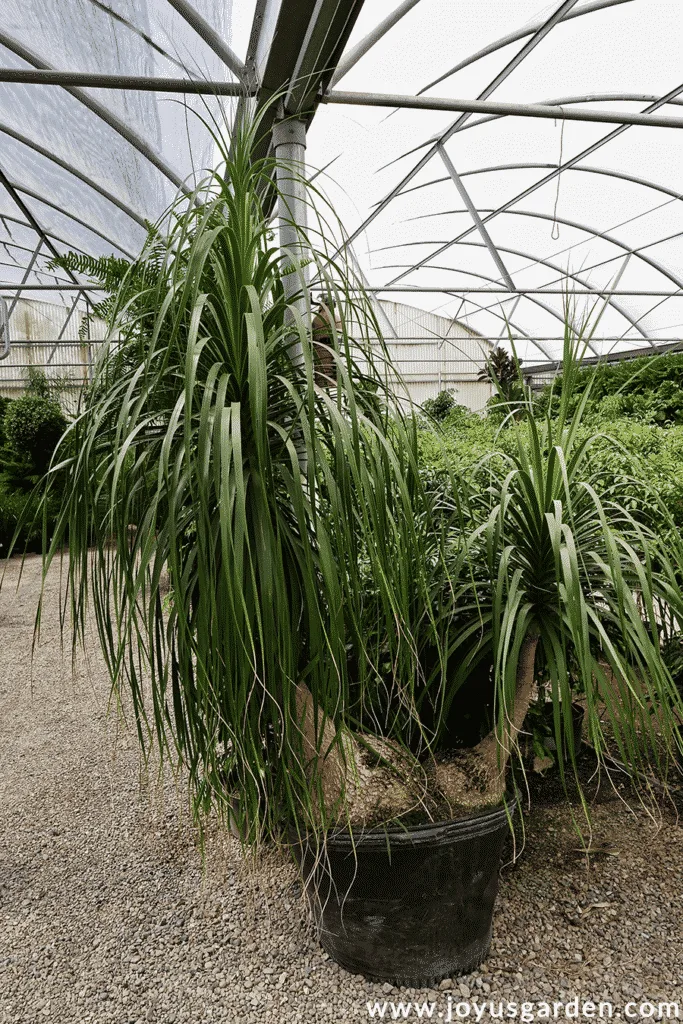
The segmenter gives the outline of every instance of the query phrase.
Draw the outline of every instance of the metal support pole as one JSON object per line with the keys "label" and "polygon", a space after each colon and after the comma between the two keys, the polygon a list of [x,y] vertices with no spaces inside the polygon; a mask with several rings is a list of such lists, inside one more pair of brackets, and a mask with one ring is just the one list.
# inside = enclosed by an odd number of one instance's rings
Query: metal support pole
{"label": "metal support pole", "polygon": [[[280,245],[285,257],[283,269],[291,271],[282,277],[286,297],[305,317],[307,301],[304,293],[308,280],[307,267],[303,265],[306,255],[307,199],[305,174],[306,128],[304,121],[294,119],[278,121],[273,128],[273,147],[277,163],[276,172],[278,192],[278,212]],[[300,342],[296,340],[291,349],[292,358],[295,363],[301,363],[303,354]]]}
{"label": "metal support pole", "polygon": [[515,285],[501,257],[486,228],[476,207],[470,197],[457,172],[455,167],[443,145],[439,142],[437,148],[440,156],[460,196],[463,201],[495,263],[508,290],[514,293]]}
{"label": "metal support pole", "polygon": [[420,0],[402,0],[402,2],[350,51],[338,65],[330,83],[330,88],[334,87],[377,42],[414,7]]}
{"label": "metal support pole", "polygon": [[73,302],[65,320],[59,332],[58,336],[46,362],[46,367],[51,364],[59,346],[60,341],[62,341],[67,327],[75,310],[80,299],[80,293],[77,293],[76,297]]}
{"label": "metal support pole", "polygon": [[9,355],[11,342],[10,338],[9,317],[9,313],[6,301],[0,297],[0,341],[2,344],[2,351],[0,351],[0,360],[6,359]]}
{"label": "metal support pole", "polygon": [[[344,91],[335,90],[321,97],[321,103],[381,107],[403,109],[421,109],[437,111],[475,113],[548,119],[615,124],[622,126],[633,125],[652,127],[683,128],[683,117],[669,117],[643,112],[622,114],[612,111],[588,109],[570,110],[563,106],[525,103],[510,103],[487,100],[465,100],[448,98]],[[676,93],[683,91],[683,85],[678,85]]]}
{"label": "metal support pole", "polygon": [[[25,269],[21,283],[23,284],[27,281],[29,277],[43,245],[43,238],[39,237],[38,243]],[[18,287],[9,308],[8,317],[11,317],[19,300],[23,289]]]}

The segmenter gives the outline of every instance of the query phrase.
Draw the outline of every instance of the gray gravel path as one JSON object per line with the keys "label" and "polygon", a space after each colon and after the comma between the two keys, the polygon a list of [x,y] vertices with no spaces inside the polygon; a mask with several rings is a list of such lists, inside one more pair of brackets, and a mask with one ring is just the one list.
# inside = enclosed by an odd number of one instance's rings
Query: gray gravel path
{"label": "gray gravel path", "polygon": [[246,873],[231,839],[218,833],[208,836],[204,866],[187,816],[183,788],[146,784],[142,786],[135,743],[115,715],[106,716],[108,686],[94,642],[72,676],[69,650],[61,656],[57,616],[58,580],[50,581],[50,609],[31,669],[32,628],[40,574],[38,559],[30,559],[17,592],[18,564],[11,564],[0,598],[0,1022],[200,1022],[349,1022],[370,1020],[366,1002],[392,1003],[433,999],[446,1020],[450,1001],[609,999],[620,1009],[628,1000],[679,1000],[683,1019],[683,846],[680,826],[667,814],[658,827],[616,799],[594,808],[594,844],[608,843],[588,868],[563,810],[543,807],[528,818],[527,852],[517,865],[503,872],[491,955],[478,972],[443,986],[439,993],[396,991],[344,973],[319,950],[304,921],[295,873],[279,862]]}

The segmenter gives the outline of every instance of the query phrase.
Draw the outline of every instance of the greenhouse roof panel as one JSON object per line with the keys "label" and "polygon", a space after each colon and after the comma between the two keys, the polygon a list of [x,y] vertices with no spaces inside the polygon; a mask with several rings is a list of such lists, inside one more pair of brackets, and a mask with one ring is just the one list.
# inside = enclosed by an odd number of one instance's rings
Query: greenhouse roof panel
{"label": "greenhouse roof panel", "polygon": [[[545,7],[531,0],[452,3],[448,0],[93,0],[5,0],[0,38],[1,213],[22,244],[4,236],[3,280],[44,281],[44,259],[68,246],[92,253],[136,254],[144,237],[144,222],[158,219],[180,189],[215,161],[215,144],[198,113],[227,126],[235,112],[280,96],[288,113],[302,113],[309,123],[307,158],[312,168],[330,167],[320,179],[350,237],[360,268],[376,293],[456,317],[491,340],[511,331],[525,359],[557,358],[566,281],[590,302],[607,294],[596,351],[669,342],[680,333],[683,280],[683,198],[679,192],[683,150],[683,83],[679,82],[683,10],[675,0],[557,0]],[[12,69],[39,75],[53,71],[118,76],[117,89],[96,81],[41,85],[7,80]],[[151,89],[125,87],[129,79],[180,79],[207,94],[166,91],[162,80]],[[568,120],[599,109],[603,122]],[[417,102],[454,109],[411,109]],[[676,127],[652,127],[657,116]],[[37,241],[43,241],[40,259],[32,259]],[[216,89],[240,96],[218,98]]]}

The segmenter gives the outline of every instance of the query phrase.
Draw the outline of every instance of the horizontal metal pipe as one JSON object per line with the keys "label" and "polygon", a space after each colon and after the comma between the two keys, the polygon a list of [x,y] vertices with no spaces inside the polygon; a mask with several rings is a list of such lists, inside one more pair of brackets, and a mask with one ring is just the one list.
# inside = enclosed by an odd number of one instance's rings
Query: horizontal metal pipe
{"label": "horizontal metal pipe", "polygon": [[[443,338],[439,336],[420,338],[391,338],[385,339],[388,349],[395,345],[410,345],[425,341],[441,346],[446,342],[457,346],[465,341],[535,341],[535,338],[530,338],[520,334],[506,335],[495,335],[490,337],[480,334],[475,334],[464,338],[455,336]],[[94,346],[104,344],[105,338],[66,339],[60,338],[49,341],[12,341],[12,348],[48,348],[55,344],[72,347],[89,345]],[[683,338],[653,338],[654,345],[678,345],[683,344]],[[613,341],[640,341],[640,338],[620,338],[592,338],[594,342]],[[564,341],[563,335],[541,335],[538,341]],[[647,347],[644,351],[651,352],[652,348]],[[450,358],[450,362],[459,361]],[[470,361],[465,358],[460,361]],[[70,362],[69,366],[76,366]]]}
{"label": "horizontal metal pipe", "polygon": [[[375,293],[390,293],[407,294],[412,292],[416,294],[425,293],[445,293],[456,292],[460,294],[490,294],[494,295],[505,294],[510,298],[517,296],[532,295],[567,295],[567,289],[556,288],[516,289],[510,293],[504,285],[499,289],[480,287],[470,287],[463,285],[440,287],[436,286],[412,287],[389,286],[384,288],[369,286],[354,288],[349,290],[360,290]],[[660,290],[611,290],[607,287],[591,289],[570,289],[569,296],[592,295],[602,295],[636,297],[641,296],[645,297],[658,296],[683,298],[683,293],[675,290],[670,291]]]}
{"label": "horizontal metal pipe", "polygon": [[[21,69],[1,68],[0,73],[0,82],[30,85],[49,85],[65,87],[72,87],[169,92],[227,96],[245,96],[248,92],[244,85],[238,82],[211,81],[195,79],[139,76],[33,69]],[[253,89],[248,93],[254,95]]]}
{"label": "horizontal metal pipe", "polygon": [[[365,291],[375,294],[380,293],[411,294],[432,293],[440,294],[452,292],[478,294],[509,294],[504,286],[499,289],[476,287],[470,287],[463,285],[435,286],[359,286],[355,287],[349,286],[350,290]],[[582,289],[570,290],[570,295],[609,295],[631,297],[683,297],[683,294],[676,291],[634,289],[630,290],[619,289],[612,291],[607,287],[602,289],[596,288],[592,290]],[[91,285],[76,285],[71,283],[57,284],[26,284],[0,283],[0,291],[30,290],[39,291],[92,291],[101,292],[107,290],[101,286]],[[528,288],[515,289],[509,296],[526,295],[566,295],[566,289],[547,289],[541,288]]]}
{"label": "horizontal metal pipe", "polygon": [[70,283],[56,284],[46,284],[28,283],[24,284],[6,283],[0,283],[0,291],[30,290],[35,291],[71,291],[88,292],[90,291],[103,292],[107,290],[103,286],[89,285],[81,285]]}
{"label": "horizontal metal pipe", "polygon": [[555,105],[508,103],[489,100],[464,100],[451,98],[356,92],[334,90],[322,97],[322,103],[409,109],[419,109],[450,112],[467,112],[564,120],[658,127],[683,128],[683,117],[664,117],[655,114],[625,113],[603,110],[577,110]]}
{"label": "horizontal metal pipe", "polygon": [[73,348],[102,345],[106,339],[88,338],[81,339],[60,338],[58,339],[37,340],[27,339],[13,339],[12,344],[12,349],[25,349],[34,348],[51,347],[58,343],[60,348]]}
{"label": "horizontal metal pipe", "polygon": [[[405,294],[448,294],[452,292],[460,294],[489,294],[494,295],[505,294],[510,297],[529,295],[567,295],[566,289],[517,289],[510,294],[503,286],[499,289],[469,287],[462,285],[453,286],[409,286],[405,287],[395,286],[348,286],[351,291],[364,291],[375,294],[382,293]],[[634,289],[630,291],[621,289],[612,291],[608,288],[601,289],[597,288],[593,290],[579,289],[569,291],[570,296],[593,295],[605,295],[627,297],[660,297],[683,298],[683,293],[675,291]],[[102,286],[90,285],[75,285],[70,283],[49,285],[45,284],[20,284],[0,283],[0,291],[55,291],[102,292],[107,290]]]}
{"label": "horizontal metal pipe", "polygon": [[[555,105],[506,103],[489,100],[460,100],[451,98],[356,92],[334,90],[322,97],[322,102],[335,104],[420,109],[453,112],[467,112],[626,125],[683,128],[683,118],[637,113],[621,113],[604,110],[575,110]],[[223,96],[243,96],[249,93],[242,84],[233,82],[205,81],[176,78],[113,75],[33,69],[5,69],[0,69],[0,82],[74,87],[173,92]]]}
{"label": "horizontal metal pipe", "polygon": [[[537,338],[528,338],[524,335],[518,334],[513,334],[511,339],[506,333],[502,337],[500,334],[488,339],[483,335],[476,335],[471,341],[495,341],[500,343],[502,341],[522,341],[535,342]],[[679,345],[683,344],[682,338],[651,338],[654,343],[653,349],[649,347],[641,349],[649,355],[660,345]],[[612,341],[640,341],[640,338],[623,338],[594,338],[591,340],[595,342]],[[560,334],[553,338],[542,334],[538,341],[564,341],[564,337]],[[463,341],[467,339],[463,338],[453,340]],[[626,349],[623,351],[631,351],[631,349]],[[451,340],[446,337],[446,341]]]}

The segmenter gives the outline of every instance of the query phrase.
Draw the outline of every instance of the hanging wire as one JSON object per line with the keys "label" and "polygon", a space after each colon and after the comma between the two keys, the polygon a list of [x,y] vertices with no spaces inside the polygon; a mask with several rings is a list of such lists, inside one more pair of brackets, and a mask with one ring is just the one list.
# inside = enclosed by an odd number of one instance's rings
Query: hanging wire
{"label": "hanging wire", "polygon": [[[560,191],[560,182],[562,174],[561,168],[563,161],[563,150],[565,121],[564,117],[561,122],[560,140],[560,144],[558,164],[558,170],[555,201],[553,212],[553,222],[551,232],[551,238],[556,241],[560,236],[560,228],[557,219],[557,214]],[[555,128],[558,122],[555,120]]]}

